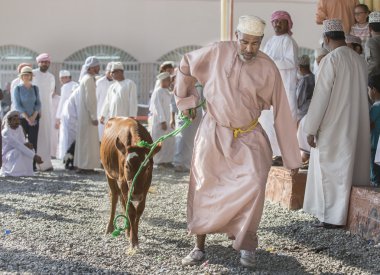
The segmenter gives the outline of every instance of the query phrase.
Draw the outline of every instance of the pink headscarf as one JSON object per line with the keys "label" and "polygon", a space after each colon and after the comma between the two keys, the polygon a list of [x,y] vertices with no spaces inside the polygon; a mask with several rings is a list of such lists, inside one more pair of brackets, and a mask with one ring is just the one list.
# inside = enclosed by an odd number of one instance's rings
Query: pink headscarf
{"label": "pink headscarf", "polygon": [[286,20],[288,21],[288,25],[289,29],[288,34],[291,35],[293,34],[291,30],[293,26],[293,23],[291,17],[289,13],[285,11],[281,11],[275,11],[271,16],[271,22],[273,22],[275,20]]}
{"label": "pink headscarf", "polygon": [[48,61],[50,62],[51,60],[49,54],[45,53],[40,54],[39,57],[38,55],[36,59],[37,63],[43,62],[44,61]]}
{"label": "pink headscarf", "polygon": [[17,69],[18,73],[20,73],[22,68],[26,66],[32,67],[32,64],[28,63],[22,63],[18,65]]}

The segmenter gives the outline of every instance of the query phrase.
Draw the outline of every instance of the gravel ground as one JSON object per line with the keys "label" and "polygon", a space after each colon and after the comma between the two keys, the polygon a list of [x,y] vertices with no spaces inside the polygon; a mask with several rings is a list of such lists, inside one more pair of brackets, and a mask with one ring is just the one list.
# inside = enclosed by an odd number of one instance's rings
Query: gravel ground
{"label": "gravel ground", "polygon": [[207,240],[207,261],[199,267],[182,267],[180,261],[192,248],[193,238],[186,234],[186,198],[188,175],[175,173],[167,169],[155,169],[154,174],[154,190],[148,194],[147,205],[140,224],[140,249],[136,252],[128,251],[128,241],[123,237],[114,238],[104,234],[109,208],[107,185],[103,172],[90,176],[64,171],[61,164],[55,160],[56,171],[48,173],[40,173],[37,177],[19,178],[0,178],[0,227],[2,232],[0,244],[0,273],[5,274],[80,274],[87,273],[110,274],[380,274],[380,247],[343,230],[327,230],[311,228],[309,224],[316,220],[301,211],[288,211],[267,202],[259,233],[259,248],[257,252],[257,268],[249,270],[240,266],[238,253],[232,249],[230,241],[223,235],[210,235]]}

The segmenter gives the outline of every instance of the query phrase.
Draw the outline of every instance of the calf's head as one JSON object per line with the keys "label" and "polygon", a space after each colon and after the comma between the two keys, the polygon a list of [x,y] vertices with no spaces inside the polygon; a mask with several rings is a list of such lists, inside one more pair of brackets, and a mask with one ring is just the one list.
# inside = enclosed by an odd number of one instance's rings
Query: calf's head
{"label": "calf's head", "polygon": [[[134,145],[126,145],[117,137],[115,144],[117,149],[124,157],[124,173],[127,177],[127,181],[131,181],[138,170],[140,166],[148,155],[151,149]],[[153,156],[160,151],[161,147],[160,143],[154,150],[149,160],[146,165],[143,169],[140,175],[143,175],[147,168],[152,169],[153,163]]]}

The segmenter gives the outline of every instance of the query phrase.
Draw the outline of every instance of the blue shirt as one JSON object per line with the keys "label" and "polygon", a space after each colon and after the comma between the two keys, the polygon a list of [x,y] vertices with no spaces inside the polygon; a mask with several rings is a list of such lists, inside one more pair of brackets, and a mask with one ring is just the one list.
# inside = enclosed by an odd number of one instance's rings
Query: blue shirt
{"label": "blue shirt", "polygon": [[21,113],[25,113],[29,116],[30,116],[36,111],[40,111],[41,109],[41,104],[39,94],[39,90],[37,86],[33,85],[29,88],[26,88],[23,84],[19,84],[21,85],[16,86],[14,92],[13,90],[14,95],[15,107],[16,110]]}

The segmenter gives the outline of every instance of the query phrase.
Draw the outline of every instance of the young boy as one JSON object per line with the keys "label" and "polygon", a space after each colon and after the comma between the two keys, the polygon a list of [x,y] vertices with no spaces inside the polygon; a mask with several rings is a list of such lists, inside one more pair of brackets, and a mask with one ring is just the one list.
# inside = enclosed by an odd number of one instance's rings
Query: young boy
{"label": "young boy", "polygon": [[30,142],[25,142],[25,136],[23,130],[20,126],[19,112],[15,111],[9,111],[4,119],[1,132],[3,141],[2,156],[2,167],[0,170],[0,176],[34,176],[33,167],[33,160],[38,164],[43,163],[40,156],[36,155],[34,151],[33,146]]}
{"label": "young boy", "polygon": [[370,117],[371,139],[371,162],[370,166],[371,170],[371,185],[376,187],[380,187],[380,166],[375,163],[375,156],[380,134],[380,74],[370,76],[368,82],[368,87],[369,85],[368,91],[370,99],[374,102],[370,109]]}
{"label": "young boy", "polygon": [[[153,92],[150,105],[150,111],[152,115],[152,127],[151,134],[154,141],[164,135],[170,133],[171,129],[170,124],[171,112],[170,108],[171,102],[173,96],[169,89],[171,82],[170,74],[167,72],[163,72],[158,75],[156,79],[160,81],[160,87]],[[154,156],[154,161],[157,166],[168,167],[173,167],[172,163],[173,159],[174,152],[175,146],[175,138],[168,138],[163,144],[159,153]]]}
{"label": "young boy", "polygon": [[308,55],[304,55],[299,59],[298,72],[300,76],[301,76],[297,84],[296,94],[297,100],[297,122],[298,128],[297,137],[299,142],[302,158],[303,165],[302,168],[307,170],[308,166],[308,162],[310,155],[310,147],[307,141],[307,134],[303,131],[305,120],[305,116],[307,113],[310,104],[314,89],[315,83],[315,78],[313,74],[310,69],[310,59]]}

